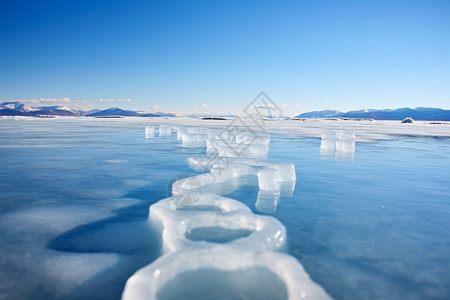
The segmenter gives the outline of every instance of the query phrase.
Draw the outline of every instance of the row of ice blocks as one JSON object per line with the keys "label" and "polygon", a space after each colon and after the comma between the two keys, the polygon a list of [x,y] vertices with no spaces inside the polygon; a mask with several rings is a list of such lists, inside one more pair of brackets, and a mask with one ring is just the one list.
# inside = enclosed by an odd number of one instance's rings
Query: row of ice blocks
{"label": "row of ice blocks", "polygon": [[[258,211],[269,212],[275,208],[278,203],[282,185],[289,183],[293,191],[296,180],[295,165],[287,163],[279,163],[243,158],[248,156],[262,158],[267,155],[269,140],[268,136],[255,135],[251,132],[234,133],[230,131],[219,132],[200,128],[173,128],[183,145],[198,145],[204,142],[207,146],[209,156],[188,159],[189,165],[195,169],[206,173],[178,180],[172,185],[172,196],[153,204],[149,210],[149,219],[162,225],[162,238],[164,254],[154,262],[136,272],[127,282],[122,299],[216,299],[220,298],[235,299],[330,299],[325,291],[311,280],[303,268],[296,259],[286,254],[275,252],[282,249],[286,240],[286,229],[275,217],[255,214],[242,202],[212,194],[201,189],[205,186],[216,183],[222,186],[241,176],[250,175],[257,176],[260,189],[255,207]],[[172,134],[168,129],[159,127],[159,135]]]}
{"label": "row of ice blocks", "polygon": [[239,131],[229,131],[225,129],[221,129],[197,127],[186,127],[161,125],[159,126],[147,126],[145,132],[147,138],[154,138],[158,133],[159,137],[168,136],[172,136],[176,131],[177,139],[181,141],[181,146],[189,148],[194,147],[206,147],[208,154],[214,154],[223,157],[238,157],[245,158],[266,159],[270,142],[270,138],[268,133],[241,130]]}
{"label": "row of ice blocks", "polygon": [[172,134],[172,127],[170,126],[165,125],[161,125],[159,126],[146,126],[145,131],[146,138],[153,138],[157,133],[160,137],[167,136],[171,136]]}
{"label": "row of ice blocks", "polygon": [[[230,144],[259,144],[268,145],[270,142],[269,134],[267,133],[242,129],[236,130],[230,130],[213,128],[180,126],[161,125],[157,126],[147,126],[145,130],[146,135],[159,134],[159,136],[170,136],[174,133],[178,134],[176,139],[181,140],[185,139],[188,141],[192,140],[194,135],[198,135],[202,136],[201,140],[223,140]],[[202,137],[206,136],[206,138]]]}
{"label": "row of ice blocks", "polygon": [[334,151],[351,152],[355,152],[355,136],[353,132],[343,131],[332,131],[334,132],[323,133],[322,136],[320,149],[326,151]]}
{"label": "row of ice blocks", "polygon": [[281,163],[250,159],[228,158],[222,158],[216,159],[207,156],[203,157],[192,157],[187,160],[190,167],[197,171],[210,171],[214,176],[208,176],[208,173],[199,175],[198,177],[207,176],[210,178],[205,184],[210,184],[214,182],[220,182],[229,180],[235,177],[247,175],[256,175],[258,179],[258,185],[261,190],[280,190],[281,183],[291,182],[294,187],[296,179],[295,165],[290,163]]}

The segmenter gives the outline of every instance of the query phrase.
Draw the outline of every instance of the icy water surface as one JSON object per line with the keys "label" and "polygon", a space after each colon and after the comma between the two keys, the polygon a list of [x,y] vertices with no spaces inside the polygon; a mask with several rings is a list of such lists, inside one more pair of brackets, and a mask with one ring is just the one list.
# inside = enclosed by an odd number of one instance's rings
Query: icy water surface
{"label": "icy water surface", "polygon": [[[158,226],[147,221],[149,206],[167,196],[168,184],[176,174],[193,173],[186,162],[187,157],[200,156],[202,148],[182,148],[176,139],[168,137],[146,140],[144,134],[145,123],[107,120],[32,119],[24,120],[0,119],[0,299],[119,299],[127,279],[138,269],[152,262],[161,255],[161,234]],[[297,180],[293,198],[282,197],[273,215],[287,228],[287,253],[297,258],[314,281],[320,285],[335,299],[445,299],[450,297],[450,175],[450,139],[400,137],[395,140],[368,144],[358,143],[353,160],[319,155],[320,139],[272,135],[268,160],[295,163]],[[250,183],[225,196],[242,201],[258,214],[255,205],[259,189]],[[246,236],[247,232],[222,232],[219,240]],[[232,279],[229,275],[218,272],[214,275],[227,283]],[[201,240],[202,231],[190,232],[190,239]],[[162,293],[169,299],[173,290],[166,286]],[[187,280],[210,276],[202,271]],[[194,293],[200,286],[188,285],[189,292]],[[176,278],[174,282],[182,280],[185,274]]]}

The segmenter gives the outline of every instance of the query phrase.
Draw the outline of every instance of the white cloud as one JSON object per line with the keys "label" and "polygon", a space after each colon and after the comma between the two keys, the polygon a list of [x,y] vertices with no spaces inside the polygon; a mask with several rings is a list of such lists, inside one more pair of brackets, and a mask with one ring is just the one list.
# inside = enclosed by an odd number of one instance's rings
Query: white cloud
{"label": "white cloud", "polygon": [[76,103],[87,103],[90,101],[86,100],[75,100]]}
{"label": "white cloud", "polygon": [[54,98],[40,98],[39,101],[41,103],[68,103],[72,101],[67,97],[64,98],[58,98],[60,99]]}
{"label": "white cloud", "polygon": [[256,108],[274,107],[275,107],[275,104],[277,107],[282,108],[294,107],[298,107],[301,105],[297,104],[276,104],[268,103],[264,105],[255,105]]}
{"label": "white cloud", "polygon": [[31,104],[40,103],[40,101],[36,99],[26,100],[28,99],[20,99],[18,100],[8,100],[8,102],[20,102],[26,104]]}
{"label": "white cloud", "polygon": [[132,100],[128,98],[129,99],[115,99],[117,100],[111,99],[105,99],[101,98],[100,100],[99,98],[99,102],[131,102]]}
{"label": "white cloud", "polygon": [[160,106],[156,105],[153,105],[152,109],[160,109]]}
{"label": "white cloud", "polygon": [[219,108],[210,106],[206,104],[201,104],[200,106],[194,107],[194,113],[214,114],[237,114],[235,107],[231,106],[229,107],[225,107]]}
{"label": "white cloud", "polygon": [[72,107],[73,109],[87,111],[91,110],[95,108],[94,105],[90,104],[86,105],[82,105],[74,104]]}
{"label": "white cloud", "polygon": [[70,98],[66,97],[62,98],[49,98],[31,99],[22,99],[12,100],[8,100],[8,102],[20,102],[26,104],[30,104],[49,103],[69,103],[71,102]]}

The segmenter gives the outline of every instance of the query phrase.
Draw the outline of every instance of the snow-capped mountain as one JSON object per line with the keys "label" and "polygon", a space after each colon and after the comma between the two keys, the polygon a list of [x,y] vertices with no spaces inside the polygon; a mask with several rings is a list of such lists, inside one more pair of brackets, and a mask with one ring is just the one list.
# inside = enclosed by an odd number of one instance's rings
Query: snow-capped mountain
{"label": "snow-capped mountain", "polygon": [[419,107],[414,109],[410,108],[388,109],[379,110],[373,109],[358,110],[356,111],[341,112],[333,110],[316,111],[299,114],[296,118],[360,118],[382,120],[402,120],[408,117],[410,117],[415,120],[438,121],[450,121],[450,110],[445,110],[438,108],[431,108]]}
{"label": "snow-capped mountain", "polygon": [[335,110],[325,110],[321,111],[314,111],[301,114],[296,117],[298,118],[328,118],[337,117],[341,116],[342,112]]}
{"label": "snow-capped mountain", "polygon": [[94,117],[101,116],[137,116],[139,115],[137,112],[128,110],[123,110],[119,108],[110,108],[108,109],[107,109],[99,111],[92,113],[86,114],[86,116],[90,116]]}
{"label": "snow-capped mountain", "polygon": [[36,112],[39,112],[39,115],[50,115],[69,116],[74,116],[79,115],[79,112],[70,108],[63,106],[51,106],[49,107],[39,107],[39,110]]}
{"label": "snow-capped mountain", "polygon": [[4,102],[0,104],[0,110],[15,112],[27,113],[37,111],[40,109],[31,107],[19,102]]}
{"label": "snow-capped mountain", "polygon": [[175,117],[175,115],[160,112],[152,113],[143,112],[141,111],[125,110],[118,108],[111,108],[103,110],[98,109],[87,111],[75,110],[65,106],[32,107],[31,107],[19,102],[4,102],[0,104],[0,116],[48,116],[48,115],[55,116],[88,116],[92,117],[111,116],[125,116],[148,117]]}
{"label": "snow-capped mountain", "polygon": [[89,116],[95,117],[108,116],[127,116],[146,117],[175,117],[175,115],[173,114],[161,113],[163,112],[149,113],[140,111],[128,110],[123,110],[119,108],[108,108],[110,109],[100,110],[102,111],[91,112],[87,114],[84,115]]}

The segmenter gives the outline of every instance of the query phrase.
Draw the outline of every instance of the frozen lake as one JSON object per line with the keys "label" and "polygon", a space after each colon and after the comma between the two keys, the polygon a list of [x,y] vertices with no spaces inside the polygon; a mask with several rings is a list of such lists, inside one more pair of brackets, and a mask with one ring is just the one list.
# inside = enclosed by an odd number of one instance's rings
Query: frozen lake
{"label": "frozen lake", "polygon": [[[449,126],[404,124],[393,127],[367,126],[363,123],[354,126],[330,122],[303,123],[299,121],[269,124],[270,142],[267,161],[295,164],[296,180],[294,193],[286,197],[282,194],[277,205],[263,209],[254,205],[260,197],[255,179],[243,177],[236,191],[222,191],[221,196],[237,200],[246,205],[257,218],[263,215],[279,221],[286,228],[286,244],[278,251],[296,259],[314,281],[334,299],[448,299],[450,295],[450,153]],[[153,262],[164,253],[160,225],[148,221],[149,206],[169,196],[174,176],[181,174],[201,174],[188,167],[187,158],[202,156],[203,148],[182,146],[175,136],[145,139],[144,129],[149,123],[168,122],[190,125],[186,119],[177,121],[133,119],[120,120],[59,118],[46,120],[5,118],[0,121],[0,299],[120,299],[126,282],[138,270]],[[354,129],[357,141],[356,151],[352,157],[321,156],[319,134],[326,129]],[[194,274],[187,272],[175,278],[171,283],[191,296],[202,289],[194,283],[211,277],[227,286],[237,284],[225,272],[201,270]],[[283,283],[274,273],[254,267],[239,273],[240,282],[262,273],[264,279],[275,284],[273,289],[262,294],[287,298]],[[216,230],[216,243],[245,236],[251,232]],[[177,290],[166,286],[161,292],[164,298],[177,298]],[[193,125],[220,126],[221,122],[195,120]],[[205,232],[192,230],[190,240],[201,240]],[[233,260],[237,255],[233,248],[223,252]],[[244,294],[251,299],[259,294]],[[389,135],[390,129],[399,135]],[[259,286],[249,280],[249,285]]]}

